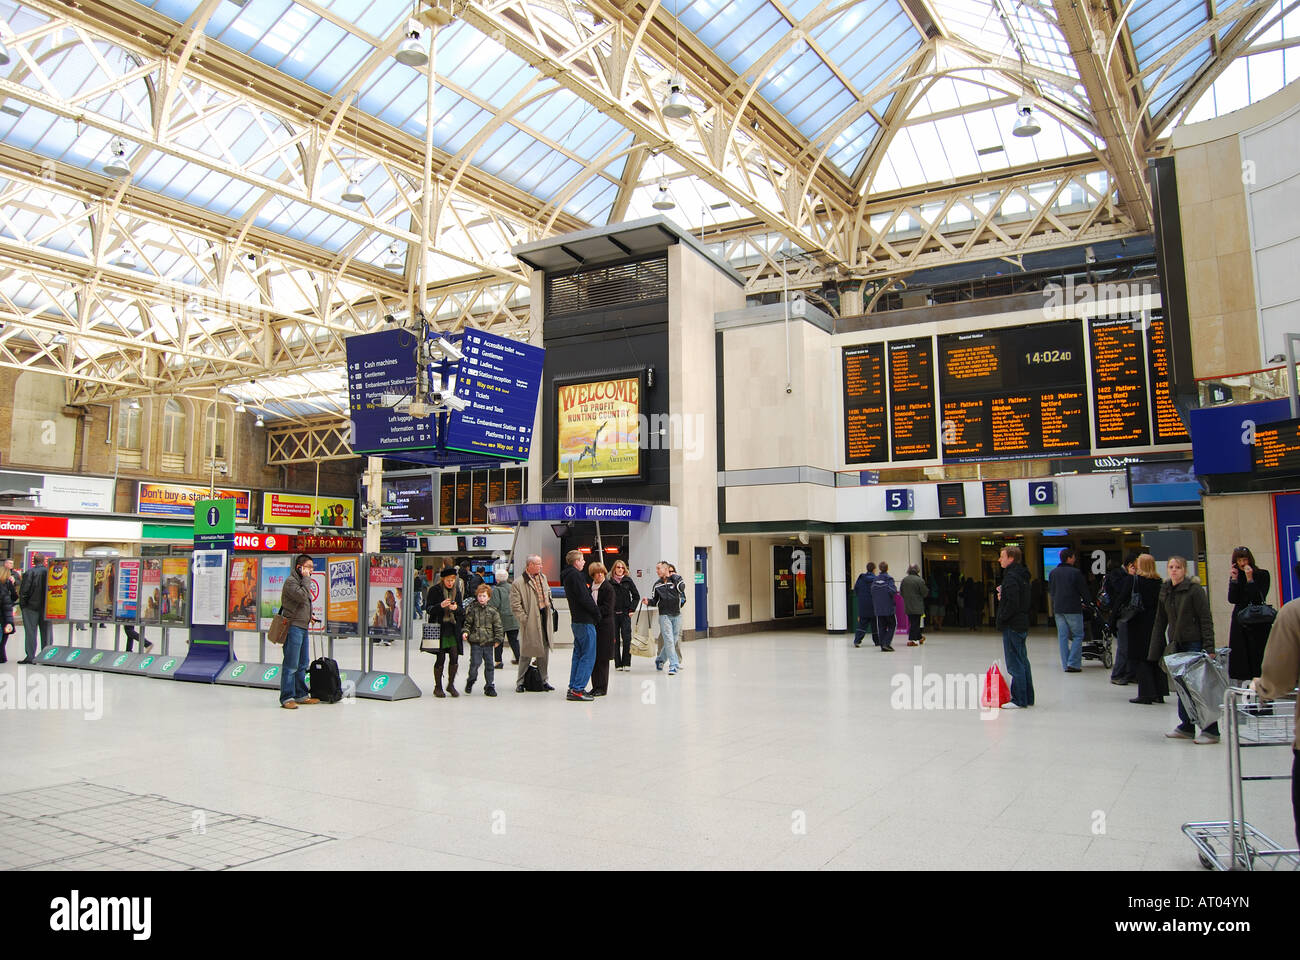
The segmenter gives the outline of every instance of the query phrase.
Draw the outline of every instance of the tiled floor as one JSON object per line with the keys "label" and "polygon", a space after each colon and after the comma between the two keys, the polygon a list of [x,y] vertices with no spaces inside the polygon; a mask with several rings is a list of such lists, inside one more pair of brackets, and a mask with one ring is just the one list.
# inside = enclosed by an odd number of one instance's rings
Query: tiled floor
{"label": "tiled floor", "polygon": [[[1175,707],[1129,705],[1135,687],[1115,687],[1095,660],[1080,674],[1061,673],[1053,635],[1031,637],[1037,706],[984,717],[979,709],[894,709],[891,678],[913,672],[981,676],[1002,645],[994,634],[936,633],[925,646],[884,654],[839,635],[786,632],[691,642],[685,671],[673,678],[638,659],[631,674],[611,673],[611,695],[588,705],[563,700],[570,652],[557,650],[550,670],[555,694],[514,694],[510,666],[496,697],[431,698],[431,659],[412,655],[423,699],[394,703],[367,701],[280,711],[275,692],[106,675],[104,718],[90,721],[80,712],[2,711],[6,793],[81,781],[337,839],[259,860],[244,868],[831,868],[1199,869],[1196,851],[1179,830],[1184,821],[1227,817],[1226,747],[1166,741]],[[1247,785],[1250,822],[1279,840],[1291,836],[1288,783]],[[14,834],[38,829],[13,818],[35,815],[0,798],[0,863],[21,868]],[[58,834],[59,856],[91,869],[108,838],[87,839],[83,851]],[[1288,772],[1288,750],[1247,750],[1248,769]],[[151,866],[173,868],[174,851],[145,847]]]}

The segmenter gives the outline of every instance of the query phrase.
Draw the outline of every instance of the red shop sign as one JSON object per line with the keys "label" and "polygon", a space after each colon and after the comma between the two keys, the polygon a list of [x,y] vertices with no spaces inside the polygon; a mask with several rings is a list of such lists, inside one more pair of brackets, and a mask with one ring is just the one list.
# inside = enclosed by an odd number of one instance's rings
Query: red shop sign
{"label": "red shop sign", "polygon": [[67,538],[68,518],[57,517],[7,515],[0,515],[0,538]]}
{"label": "red shop sign", "polygon": [[291,548],[291,537],[284,534],[236,533],[234,537],[234,546],[236,550],[262,551],[269,552],[288,552]]}

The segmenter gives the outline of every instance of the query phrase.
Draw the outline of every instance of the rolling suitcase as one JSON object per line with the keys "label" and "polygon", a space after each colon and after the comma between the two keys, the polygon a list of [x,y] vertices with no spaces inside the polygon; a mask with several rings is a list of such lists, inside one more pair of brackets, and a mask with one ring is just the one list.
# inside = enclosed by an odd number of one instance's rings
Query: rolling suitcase
{"label": "rolling suitcase", "polygon": [[321,656],[312,661],[308,669],[308,683],[311,696],[325,703],[336,703],[342,700],[343,694],[341,681],[337,662],[331,658]]}

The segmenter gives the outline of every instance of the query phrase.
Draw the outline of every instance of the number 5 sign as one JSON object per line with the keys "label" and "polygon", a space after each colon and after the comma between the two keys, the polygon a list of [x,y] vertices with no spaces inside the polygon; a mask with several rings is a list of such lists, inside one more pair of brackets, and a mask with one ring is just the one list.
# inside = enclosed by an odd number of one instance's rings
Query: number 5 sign
{"label": "number 5 sign", "polygon": [[1028,485],[1029,501],[1032,506],[1047,506],[1056,504],[1056,485],[1054,481],[1031,481]]}
{"label": "number 5 sign", "polygon": [[914,491],[908,488],[886,488],[885,493],[886,511],[909,511],[914,510]]}

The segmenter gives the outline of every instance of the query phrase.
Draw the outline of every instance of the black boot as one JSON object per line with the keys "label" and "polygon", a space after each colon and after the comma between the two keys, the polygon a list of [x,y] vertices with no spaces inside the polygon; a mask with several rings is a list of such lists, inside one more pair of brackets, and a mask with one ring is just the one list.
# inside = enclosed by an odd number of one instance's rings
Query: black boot
{"label": "black boot", "polygon": [[456,660],[452,660],[449,665],[448,672],[448,679],[446,691],[452,698],[457,698],[459,694],[454,686],[454,681],[456,676],[458,664]]}
{"label": "black boot", "polygon": [[442,684],[443,668],[442,664],[436,664],[434,669],[435,677],[435,688],[432,695],[441,699],[445,697]]}

